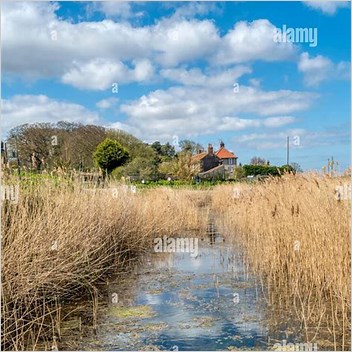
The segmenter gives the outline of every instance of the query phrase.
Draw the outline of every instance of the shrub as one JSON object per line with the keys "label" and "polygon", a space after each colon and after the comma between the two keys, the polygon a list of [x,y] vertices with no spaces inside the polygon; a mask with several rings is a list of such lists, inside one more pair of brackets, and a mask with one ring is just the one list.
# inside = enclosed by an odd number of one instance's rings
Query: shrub
{"label": "shrub", "polygon": [[289,165],[284,165],[280,167],[276,166],[258,165],[244,165],[243,168],[245,175],[245,176],[254,175],[254,176],[259,175],[265,175],[278,176],[284,173],[289,172],[294,172],[294,169]]}
{"label": "shrub", "polygon": [[99,167],[104,171],[104,173],[109,175],[114,169],[124,164],[129,158],[129,154],[127,150],[123,147],[122,147],[120,143],[114,140],[107,138],[103,142],[99,144],[94,154],[94,159]]}

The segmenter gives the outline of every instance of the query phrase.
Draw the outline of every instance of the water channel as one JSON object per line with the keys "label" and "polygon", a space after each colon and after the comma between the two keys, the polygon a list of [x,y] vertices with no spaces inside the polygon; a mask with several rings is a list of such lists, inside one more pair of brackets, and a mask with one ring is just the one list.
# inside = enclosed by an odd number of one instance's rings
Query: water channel
{"label": "water channel", "polygon": [[188,253],[151,253],[145,257],[142,264],[125,281],[111,279],[107,284],[109,301],[99,307],[96,336],[83,337],[83,349],[94,350],[219,350],[244,349],[262,350],[268,348],[268,333],[264,324],[265,305],[260,297],[260,288],[255,278],[247,272],[241,253],[236,253],[233,246],[229,245],[217,234],[199,240],[198,256],[192,256]]}

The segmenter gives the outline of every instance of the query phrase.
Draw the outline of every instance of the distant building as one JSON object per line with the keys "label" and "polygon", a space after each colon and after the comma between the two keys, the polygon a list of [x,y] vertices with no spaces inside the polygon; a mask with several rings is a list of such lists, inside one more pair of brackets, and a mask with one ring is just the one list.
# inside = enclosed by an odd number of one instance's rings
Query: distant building
{"label": "distant building", "polygon": [[220,160],[222,165],[224,165],[226,173],[227,172],[233,172],[235,167],[237,166],[237,161],[238,157],[233,153],[229,151],[225,148],[225,146],[224,142],[220,142],[220,148],[215,154]]}
{"label": "distant building", "polygon": [[208,151],[206,152],[201,151],[197,154],[192,157],[192,162],[196,163],[199,162],[200,166],[200,172],[205,172],[219,165],[220,163],[220,159],[216,156],[214,152],[213,147],[210,143],[208,146]]}
{"label": "distant building", "polygon": [[233,153],[229,151],[225,148],[225,144],[221,141],[219,150],[215,152],[212,145],[208,144],[208,151],[200,151],[192,157],[192,163],[199,163],[200,169],[199,177],[211,179],[212,178],[226,178],[233,173],[234,169],[237,165],[237,161],[238,157]]}

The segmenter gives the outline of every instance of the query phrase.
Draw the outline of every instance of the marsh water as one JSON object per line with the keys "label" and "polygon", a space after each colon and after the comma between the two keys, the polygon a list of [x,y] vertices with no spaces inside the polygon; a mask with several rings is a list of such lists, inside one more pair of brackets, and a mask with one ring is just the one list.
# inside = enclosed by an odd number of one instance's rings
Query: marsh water
{"label": "marsh water", "polygon": [[198,256],[192,256],[188,253],[151,253],[145,257],[142,264],[124,280],[112,278],[107,284],[107,301],[99,307],[96,335],[81,338],[80,348],[90,350],[196,350],[267,349],[268,334],[264,323],[265,305],[260,297],[260,289],[256,280],[247,271],[241,253],[237,253],[218,235],[199,239]]}

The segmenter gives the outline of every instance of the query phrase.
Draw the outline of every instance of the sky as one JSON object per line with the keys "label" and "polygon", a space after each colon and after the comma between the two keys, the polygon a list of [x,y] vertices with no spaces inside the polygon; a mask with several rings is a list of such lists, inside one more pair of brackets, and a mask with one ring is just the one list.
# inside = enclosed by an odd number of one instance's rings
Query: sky
{"label": "sky", "polygon": [[[191,139],[206,147],[211,142],[217,150],[221,139],[238,157],[238,163],[247,164],[254,155],[264,158],[274,165],[286,164],[286,139],[290,136],[290,162],[297,162],[306,170],[320,170],[332,156],[338,161],[342,172],[350,165],[350,60],[351,24],[350,3],[342,2],[111,2],[92,2],[7,2],[1,4],[2,62],[2,129],[3,137],[12,128],[24,123],[69,121],[101,125],[124,130],[149,143],[157,140],[174,144],[184,139]],[[300,27],[312,36],[297,36]]]}

